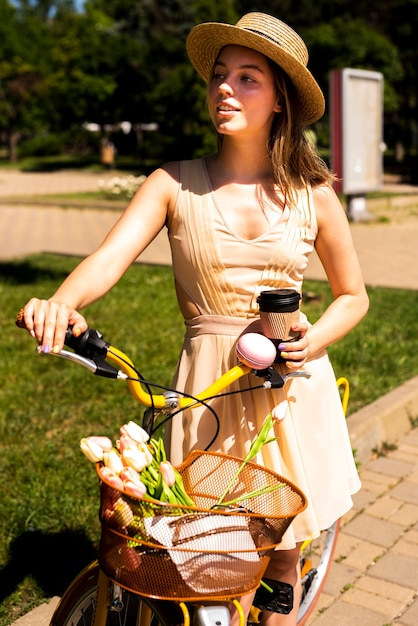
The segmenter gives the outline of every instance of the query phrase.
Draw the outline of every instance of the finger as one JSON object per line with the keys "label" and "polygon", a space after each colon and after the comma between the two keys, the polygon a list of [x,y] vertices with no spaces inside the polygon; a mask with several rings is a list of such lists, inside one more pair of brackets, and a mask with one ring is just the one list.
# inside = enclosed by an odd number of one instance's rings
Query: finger
{"label": "finger", "polygon": [[297,322],[291,326],[291,330],[296,333],[297,333],[302,337],[305,335],[309,328],[307,324],[303,322]]}
{"label": "finger", "polygon": [[304,342],[294,342],[293,344],[291,343],[287,344],[286,349],[280,351],[280,357],[287,363],[285,364],[291,363],[293,367],[299,367],[305,363],[308,353],[306,345]]}
{"label": "finger", "polygon": [[[48,308],[48,303],[44,300],[33,300],[30,307],[25,307],[25,321],[27,320],[27,316],[32,319],[32,328],[31,328],[33,336],[35,337],[40,345],[42,345],[44,340],[44,334],[45,328],[44,328],[46,316],[46,312]],[[26,309],[28,310],[26,315]]]}
{"label": "finger", "polygon": [[303,368],[305,364],[305,360],[301,360],[299,361],[285,361],[285,366],[290,370],[295,371],[299,370]]}
{"label": "finger", "polygon": [[282,353],[282,357],[284,361],[286,367],[293,370],[297,370],[303,367],[306,362],[306,356],[304,352],[294,353]]}
{"label": "finger", "polygon": [[31,299],[19,312],[16,318],[16,325],[21,328],[28,330],[32,337],[35,337],[34,324],[34,311],[37,303],[37,299]]}
{"label": "finger", "polygon": [[72,331],[74,336],[78,336],[82,333],[86,331],[88,327],[88,325],[85,319],[81,314],[74,310],[73,310],[70,315],[69,321],[69,325],[72,326]]}
{"label": "finger", "polygon": [[[16,326],[23,329],[28,330],[31,335],[34,336],[34,332],[32,329],[28,328],[28,326],[25,321],[25,309],[23,306],[18,313],[16,317],[15,322]],[[30,326],[32,324],[32,320],[31,318],[27,321]]]}
{"label": "finger", "polygon": [[85,319],[85,318],[76,311],[69,309],[63,305],[57,309],[57,315],[55,325],[55,332],[52,350],[55,354],[62,349],[64,345],[68,328],[72,326],[72,334],[76,337],[89,328]]}
{"label": "finger", "polygon": [[[37,312],[35,318],[35,332],[41,347],[42,351],[46,353],[54,349],[57,352],[62,348],[66,331],[68,324],[69,310],[65,305],[48,300],[49,301],[41,301],[42,306]],[[55,337],[57,331],[58,338]]]}
{"label": "finger", "polygon": [[301,354],[305,352],[307,346],[306,342],[303,338],[300,340],[288,342],[283,342],[278,345],[278,349],[281,357],[284,358],[290,357],[293,359],[297,358]]}
{"label": "finger", "polygon": [[69,322],[72,312],[67,306],[63,305],[55,305],[55,318],[52,342],[51,348],[54,353],[57,353],[63,348],[68,327],[71,323]]}

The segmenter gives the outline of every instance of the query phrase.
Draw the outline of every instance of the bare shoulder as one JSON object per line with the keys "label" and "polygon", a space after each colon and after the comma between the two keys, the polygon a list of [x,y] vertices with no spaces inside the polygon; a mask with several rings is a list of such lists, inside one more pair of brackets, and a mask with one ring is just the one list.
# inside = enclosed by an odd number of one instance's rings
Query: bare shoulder
{"label": "bare shoulder", "polygon": [[128,208],[132,209],[136,212],[144,210],[148,213],[158,214],[162,211],[166,212],[171,210],[175,203],[178,194],[179,182],[179,174],[180,168],[178,162],[172,162],[161,166],[154,170],[147,176],[145,181],[140,187],[131,202]]}
{"label": "bare shoulder", "polygon": [[334,207],[338,206],[342,209],[340,201],[337,195],[332,186],[326,183],[314,186],[312,190],[315,207],[319,210],[324,210],[324,211],[332,209]]}
{"label": "bare shoulder", "polygon": [[315,211],[319,227],[323,226],[330,223],[338,222],[342,220],[347,221],[346,214],[344,209],[334,189],[328,184],[324,183],[317,186],[312,189]]}
{"label": "bare shoulder", "polygon": [[180,177],[180,162],[170,162],[161,166],[156,169],[147,177],[147,181],[151,184],[156,185],[162,184],[166,188],[167,185],[169,189],[173,186],[176,187],[179,185]]}
{"label": "bare shoulder", "polygon": [[180,176],[180,162],[178,161],[172,161],[166,163],[159,168],[159,169],[171,178],[177,182],[179,182]]}

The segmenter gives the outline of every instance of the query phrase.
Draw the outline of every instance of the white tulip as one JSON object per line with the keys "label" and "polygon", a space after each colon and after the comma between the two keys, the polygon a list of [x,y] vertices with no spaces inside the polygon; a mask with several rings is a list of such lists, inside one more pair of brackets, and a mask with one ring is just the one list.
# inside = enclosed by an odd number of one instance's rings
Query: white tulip
{"label": "white tulip", "polygon": [[122,460],[120,456],[115,450],[111,450],[111,451],[103,453],[103,461],[105,466],[112,469],[118,476],[123,468]]}
{"label": "white tulip", "polygon": [[104,453],[103,448],[94,441],[89,438],[83,438],[80,442],[80,449],[84,454],[91,462],[96,463],[103,460],[103,455]]}
{"label": "white tulip", "polygon": [[149,440],[149,436],[147,432],[141,427],[133,421],[129,421],[128,424],[123,425],[120,430],[121,435],[126,435],[136,442],[136,443],[141,444],[145,443]]}

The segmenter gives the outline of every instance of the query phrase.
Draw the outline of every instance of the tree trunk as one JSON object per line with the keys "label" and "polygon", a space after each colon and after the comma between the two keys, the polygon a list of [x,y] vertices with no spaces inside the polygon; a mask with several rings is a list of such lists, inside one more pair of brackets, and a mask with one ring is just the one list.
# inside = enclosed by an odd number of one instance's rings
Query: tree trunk
{"label": "tree trunk", "polygon": [[8,158],[11,163],[16,163],[18,158],[18,144],[22,135],[19,131],[10,131],[8,134]]}

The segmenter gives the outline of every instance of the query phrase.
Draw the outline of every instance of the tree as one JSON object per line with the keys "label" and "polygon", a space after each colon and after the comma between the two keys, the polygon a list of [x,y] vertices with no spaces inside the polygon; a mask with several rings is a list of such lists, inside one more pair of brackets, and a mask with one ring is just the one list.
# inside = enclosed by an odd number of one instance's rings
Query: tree
{"label": "tree", "polygon": [[[41,92],[45,75],[47,42],[48,37],[43,24],[37,17],[31,17],[22,20],[18,12],[4,0],[0,0],[0,128],[8,149],[8,156],[11,161],[15,161],[17,157],[17,146],[20,139],[28,130],[42,127],[43,112]],[[38,49],[36,41],[43,41],[43,50]]]}
{"label": "tree", "polygon": [[106,38],[96,21],[85,15],[76,14],[65,1],[55,6],[55,16],[46,20],[45,15],[51,11],[51,3],[40,3],[21,2],[19,8],[12,7],[6,0],[0,0],[0,95],[0,128],[8,146],[9,159],[15,161],[17,157],[17,147],[21,137],[78,126],[92,115],[98,115],[104,102],[111,96],[115,88],[112,46],[107,44]]}
{"label": "tree", "polygon": [[49,74],[45,81],[44,95],[53,129],[68,128],[99,117],[103,106],[116,90],[117,84],[114,76],[115,66],[112,37],[88,14],[81,15],[73,12],[58,13],[48,26],[51,41]]}
{"label": "tree", "polygon": [[[145,124],[154,123],[160,129],[144,139],[138,134],[142,141],[140,148],[143,154],[157,162],[173,158],[191,157],[204,143],[214,145],[208,117],[206,111],[206,88],[191,66],[187,57],[185,45],[187,34],[196,23],[209,19],[216,19],[223,21],[236,20],[232,0],[221,3],[213,0],[162,0],[156,4],[153,0],[88,0],[86,11],[99,13],[108,17],[111,22],[109,28],[114,34],[120,60],[116,75],[118,88],[105,107],[110,111],[117,112],[118,117],[129,121],[138,130]],[[123,54],[123,49],[128,50],[128,54]]]}
{"label": "tree", "polygon": [[418,182],[418,47],[416,41],[418,29],[418,0],[388,0],[382,4],[379,22],[387,35],[399,51],[400,60],[402,71],[398,79],[394,80],[394,85],[399,103],[398,111],[392,111],[387,120],[387,136],[392,143],[402,143],[405,148],[407,158],[405,159],[406,173],[414,182]]}
{"label": "tree", "polygon": [[21,14],[27,16],[35,16],[42,21],[45,22],[54,17],[57,13],[64,12],[75,12],[75,4],[74,0],[14,0],[12,5],[16,6]]}
{"label": "tree", "polygon": [[[245,12],[255,10],[253,0],[119,0],[87,0],[82,12],[74,10],[75,0],[0,0],[0,130],[7,135],[11,153],[19,137],[29,134],[73,128],[85,121],[95,121],[103,127],[127,120],[137,130],[140,152],[158,162],[172,158],[190,157],[215,148],[216,141],[206,109],[206,87],[190,65],[185,48],[186,37],[193,25],[203,21],[235,22]],[[393,144],[400,136],[411,153],[416,149],[417,126],[418,50],[414,38],[418,28],[418,0],[382,0],[372,5],[366,0],[301,0],[296,4],[290,0],[265,0],[260,10],[276,15],[291,25],[307,42],[310,52],[310,67],[327,95],[329,70],[345,67],[372,69],[383,73],[385,89],[385,135]],[[152,134],[140,130],[150,123],[158,125],[159,131]],[[327,129],[325,117],[317,126],[316,131]]]}
{"label": "tree", "polygon": [[400,105],[394,87],[395,82],[401,78],[403,72],[397,48],[392,44],[388,38],[376,31],[371,30],[363,20],[357,19],[348,21],[342,18],[336,18],[329,22],[305,30],[304,35],[311,54],[310,69],[326,91],[328,87],[328,77],[330,70],[342,69],[347,67],[381,72],[385,78],[385,111],[395,111]]}

